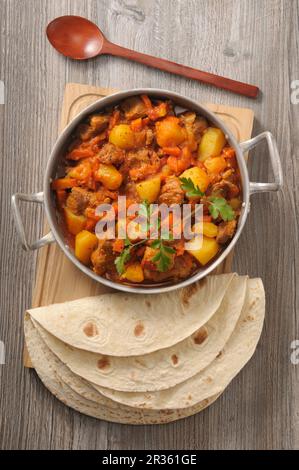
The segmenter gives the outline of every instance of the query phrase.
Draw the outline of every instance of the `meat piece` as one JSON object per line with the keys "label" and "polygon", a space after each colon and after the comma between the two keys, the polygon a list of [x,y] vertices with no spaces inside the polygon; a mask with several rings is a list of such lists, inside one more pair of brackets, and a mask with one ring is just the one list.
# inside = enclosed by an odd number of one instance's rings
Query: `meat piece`
{"label": "meat piece", "polygon": [[125,114],[125,118],[129,120],[131,120],[146,116],[147,112],[147,109],[144,103],[141,98],[137,97],[132,97],[127,99],[121,103],[121,107]]}
{"label": "meat piece", "polygon": [[98,157],[101,163],[106,164],[118,165],[122,164],[125,158],[125,151],[117,147],[110,143],[106,143],[102,148],[98,154]]}
{"label": "meat piece", "polygon": [[200,139],[204,132],[208,127],[208,123],[206,119],[200,116],[197,116],[193,124],[192,129],[196,140],[200,140]]}
{"label": "meat piece", "polygon": [[126,160],[128,162],[130,166],[134,166],[137,163],[150,163],[150,159],[151,153],[149,149],[146,148],[142,148],[137,150],[128,152]]}
{"label": "meat piece", "polygon": [[99,242],[99,246],[93,252],[91,256],[91,261],[94,270],[97,274],[102,275],[107,272],[115,272],[115,266],[114,262],[115,258],[115,254],[113,252],[113,245],[111,241],[104,240]]}
{"label": "meat piece", "polygon": [[157,271],[157,265],[152,260],[153,257],[157,254],[157,250],[148,246],[147,246],[144,253],[143,258],[141,263],[143,268],[146,270],[153,271]]}
{"label": "meat piece", "polygon": [[185,253],[181,256],[177,256],[175,259],[174,265],[171,271],[172,276],[176,279],[185,278],[189,276],[196,266],[193,258],[189,253]]}
{"label": "meat piece", "polygon": [[66,205],[71,211],[77,215],[82,215],[87,206],[89,202],[88,193],[88,191],[82,188],[76,187],[74,187],[68,197],[66,201]]}
{"label": "meat piece", "polygon": [[88,141],[98,133],[99,133],[107,127],[109,122],[109,118],[108,115],[101,114],[97,115],[92,115],[89,121],[89,124],[82,124],[78,126],[78,128],[77,133],[81,140],[84,141]]}
{"label": "meat piece", "polygon": [[159,204],[164,203],[168,205],[175,204],[180,204],[183,202],[184,198],[184,192],[181,187],[180,180],[175,176],[169,176],[162,187],[161,192],[159,198]]}
{"label": "meat piece", "polygon": [[86,208],[89,207],[95,208],[100,204],[104,202],[109,202],[117,197],[115,193],[104,188],[99,189],[97,192],[87,190],[83,188],[78,187],[74,187],[68,197],[66,201],[66,205],[71,211],[77,215],[83,215]]}
{"label": "meat piece", "polygon": [[134,154],[132,151],[132,159],[129,154],[127,161],[127,167],[125,171],[129,173],[131,180],[135,181],[143,180],[149,176],[155,174],[160,170],[161,166],[161,161],[157,153],[154,151],[146,149],[141,149]]}
{"label": "meat piece", "polygon": [[160,166],[161,164],[161,162],[160,157],[159,157],[157,152],[153,151],[151,151],[150,154],[150,161],[152,165],[156,166]]}
{"label": "meat piece", "polygon": [[228,169],[222,173],[222,179],[225,180],[232,182],[235,182],[236,178],[235,172],[234,169],[230,168]]}
{"label": "meat piece", "polygon": [[133,201],[138,201],[138,194],[136,189],[136,185],[135,183],[130,181],[130,182],[127,183],[125,187],[124,193],[128,199],[135,200]]}
{"label": "meat piece", "polygon": [[221,181],[214,184],[212,186],[208,192],[214,196],[218,196],[231,199],[239,194],[240,190],[238,186],[230,181],[222,179]]}
{"label": "meat piece", "polygon": [[97,206],[102,203],[109,203],[117,198],[117,192],[115,191],[111,191],[105,188],[106,187],[101,187],[98,191],[94,192],[92,191],[88,191],[87,196],[89,201],[88,205],[93,208]]}
{"label": "meat piece", "polygon": [[195,113],[191,111],[187,111],[182,113],[181,114],[177,116],[180,117],[182,121],[185,125],[192,125],[194,122],[196,118],[196,113]]}
{"label": "meat piece", "polygon": [[151,163],[151,151],[146,148],[142,148],[137,150],[128,152],[124,161],[121,167],[120,168],[120,172],[123,174],[128,175],[130,170],[134,169],[135,168],[140,168],[144,165],[147,165]]}
{"label": "meat piece", "polygon": [[237,222],[234,218],[233,220],[225,222],[220,223],[218,227],[218,232],[216,240],[219,244],[225,244],[228,240],[232,238],[235,232],[237,226]]}
{"label": "meat piece", "polygon": [[185,253],[181,256],[175,257],[173,267],[169,270],[165,272],[161,272],[152,270],[145,268],[144,271],[144,278],[153,282],[162,282],[169,279],[173,279],[175,281],[189,276],[196,267],[194,262],[192,258],[188,253]]}
{"label": "meat piece", "polygon": [[100,132],[106,128],[108,126],[109,122],[109,117],[108,115],[100,114],[96,114],[98,115],[93,115],[90,117],[90,121],[89,123],[91,128],[95,131]]}
{"label": "meat piece", "polygon": [[204,117],[200,116],[196,116],[195,112],[188,111],[181,114],[180,117],[185,126],[189,132],[192,132],[194,136],[197,141],[200,140],[201,137],[204,131],[208,128],[208,123],[207,121]]}
{"label": "meat piece", "polygon": [[90,140],[94,135],[94,130],[87,124],[82,124],[80,125],[79,125],[77,130],[77,134],[81,140],[82,141],[84,142]]}
{"label": "meat piece", "polygon": [[154,133],[152,129],[148,128],[146,131],[146,138],[145,145],[150,146],[152,144],[154,137]]}

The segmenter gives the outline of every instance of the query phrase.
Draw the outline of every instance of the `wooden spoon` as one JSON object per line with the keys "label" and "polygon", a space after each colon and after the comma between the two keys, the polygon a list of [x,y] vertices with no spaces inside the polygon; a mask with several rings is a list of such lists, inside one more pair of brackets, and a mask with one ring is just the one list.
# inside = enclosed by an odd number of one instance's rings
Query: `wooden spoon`
{"label": "wooden spoon", "polygon": [[165,71],[176,74],[208,84],[252,98],[256,98],[259,91],[258,87],[195,69],[163,59],[155,57],[128,49],[112,43],[107,40],[99,28],[93,23],[85,18],[77,16],[63,16],[53,20],[48,26],[46,31],[48,39],[56,50],[66,56],[74,59],[83,60],[98,56],[104,54],[108,54],[125,58]]}

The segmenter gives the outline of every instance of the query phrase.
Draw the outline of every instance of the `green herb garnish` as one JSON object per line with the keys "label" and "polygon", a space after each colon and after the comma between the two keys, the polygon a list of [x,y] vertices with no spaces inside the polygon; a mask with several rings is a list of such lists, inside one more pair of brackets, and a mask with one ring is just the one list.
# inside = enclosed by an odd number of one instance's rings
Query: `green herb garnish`
{"label": "green herb garnish", "polygon": [[191,179],[192,178],[187,178],[181,177],[180,180],[182,184],[181,185],[182,189],[186,191],[187,198],[188,197],[200,197],[204,196],[204,193],[200,190],[198,186],[195,186],[195,185]]}
{"label": "green herb garnish", "polygon": [[[158,250],[152,259],[153,262],[157,263],[157,269],[161,272],[167,271],[171,263],[171,259],[170,255],[175,253],[175,249],[169,246],[164,243],[165,240],[173,240],[173,234],[164,232],[161,229],[161,238],[155,240],[151,242],[151,247]],[[130,260],[131,254],[131,250],[135,247],[148,241],[148,239],[144,239],[136,243],[132,243],[128,237],[127,237],[124,244],[124,248],[121,254],[114,261],[118,274],[121,275],[124,273],[126,263]],[[146,224],[147,231],[151,228],[150,221],[150,217],[152,213],[152,209],[151,205],[147,201],[143,201],[140,208],[139,213],[144,216],[147,221],[147,226]],[[157,222],[157,227],[159,231],[161,228],[161,219],[159,215]]]}
{"label": "green herb garnish", "polygon": [[133,245],[132,244],[128,238],[126,238],[124,245],[125,247],[121,254],[116,258],[114,262],[118,273],[118,274],[122,275],[125,270],[125,264],[129,261],[130,257],[130,252]]}
{"label": "green herb garnish", "polygon": [[131,253],[131,249],[135,247],[144,243],[145,243],[146,239],[144,239],[138,242],[133,244],[129,239],[128,237],[127,237],[124,244],[124,249],[120,255],[116,258],[114,262],[116,266],[117,271],[121,276],[125,270],[125,265],[130,259]]}
{"label": "green herb garnish", "polygon": [[217,219],[219,215],[220,213],[220,215],[224,221],[229,221],[234,219],[234,212],[231,206],[226,200],[225,198],[221,197],[209,197],[208,200],[210,204],[209,205],[209,211],[213,219]]}
{"label": "green herb garnish", "polygon": [[[221,216],[224,221],[229,221],[234,219],[234,212],[232,208],[225,198],[221,197],[212,197],[207,198],[209,205],[209,211],[213,219],[217,219],[219,215]],[[203,197],[204,194],[197,185],[196,187],[190,178],[180,178],[181,186],[186,192],[187,197]]]}
{"label": "green herb garnish", "polygon": [[154,240],[151,245],[151,247],[158,250],[158,251],[151,260],[155,263],[157,263],[157,267],[160,272],[164,272],[168,270],[171,263],[171,259],[170,255],[175,253],[175,250],[171,247],[167,245],[164,244],[165,237],[164,239],[160,239]]}

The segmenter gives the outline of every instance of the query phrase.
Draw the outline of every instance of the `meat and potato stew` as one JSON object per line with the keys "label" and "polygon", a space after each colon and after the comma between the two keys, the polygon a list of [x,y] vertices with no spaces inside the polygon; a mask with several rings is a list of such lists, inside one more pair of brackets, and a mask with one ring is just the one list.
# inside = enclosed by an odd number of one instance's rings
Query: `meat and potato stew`
{"label": "meat and potato stew", "polygon": [[[75,255],[80,261],[100,275],[117,282],[153,284],[164,282],[174,282],[188,277],[214,260],[234,236],[242,204],[241,178],[234,149],[230,147],[222,130],[212,125],[203,117],[192,111],[176,112],[173,102],[151,99],[145,95],[128,98],[116,106],[98,114],[91,115],[77,127],[63,160],[63,175],[52,181],[59,218],[69,245],[74,249]],[[150,222],[145,227],[146,236],[140,239],[128,232],[125,237],[120,237],[120,221],[118,200],[121,195],[126,197],[126,208],[135,203],[141,206],[146,217],[151,215],[153,204],[171,207],[175,204],[181,206],[188,203],[192,208],[201,203],[203,214],[200,226],[193,221],[192,229],[195,235],[200,229],[202,237],[201,247],[194,248],[186,243],[183,226],[173,224],[173,214],[169,211],[167,223],[170,229],[167,235],[162,232],[166,222],[161,216],[156,217],[158,234],[153,240]],[[115,222],[115,230],[112,236],[98,238],[97,225],[109,212],[99,212],[98,207],[104,204],[110,204]],[[134,217],[127,212],[124,226],[131,224]]]}

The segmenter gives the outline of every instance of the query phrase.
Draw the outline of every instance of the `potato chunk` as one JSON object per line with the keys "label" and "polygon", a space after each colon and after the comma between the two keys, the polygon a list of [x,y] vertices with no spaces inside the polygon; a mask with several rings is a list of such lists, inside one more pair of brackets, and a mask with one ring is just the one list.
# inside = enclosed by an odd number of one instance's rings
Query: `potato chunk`
{"label": "potato chunk", "polygon": [[111,131],[109,137],[109,142],[122,149],[127,150],[134,148],[136,143],[134,133],[129,125],[125,124],[121,124],[114,126]]}
{"label": "potato chunk", "polygon": [[187,139],[187,133],[184,127],[179,125],[180,121],[177,117],[169,116],[164,119],[156,123],[156,134],[157,142],[160,147],[172,147],[176,146],[180,144]]}
{"label": "potato chunk", "polygon": [[121,277],[128,280],[129,281],[138,283],[143,281],[144,280],[144,276],[142,267],[141,267],[140,263],[135,263],[128,266],[125,271],[122,275]]}
{"label": "potato chunk", "polygon": [[98,244],[98,238],[92,233],[86,230],[83,230],[76,234],[75,243],[75,256],[85,265],[89,264],[91,255],[94,250]]}
{"label": "potato chunk", "polygon": [[[202,233],[207,237],[211,238],[215,238],[216,237],[218,233],[218,229],[217,225],[211,222],[203,222],[202,227]],[[200,224],[195,224],[192,229],[193,229],[194,233],[196,234],[200,233],[201,229]]]}
{"label": "potato chunk", "polygon": [[225,136],[221,129],[217,128],[209,127],[203,136],[199,145],[198,154],[199,159],[204,162],[206,158],[218,156],[221,152],[226,142]]}
{"label": "potato chunk", "polygon": [[191,167],[183,172],[180,176],[180,178],[184,178],[191,179],[194,185],[198,187],[200,191],[205,192],[210,182],[210,179],[206,172],[200,168],[196,167]]}
{"label": "potato chunk", "polygon": [[95,178],[96,180],[101,182],[107,189],[111,190],[115,190],[119,188],[121,186],[123,178],[122,174],[112,165],[107,164],[100,164],[99,168],[95,174]]}
{"label": "potato chunk", "polygon": [[215,157],[208,157],[204,162],[205,167],[206,167],[208,172],[212,174],[216,175],[223,172],[227,166],[227,162],[223,156],[219,156]]}
{"label": "potato chunk", "polygon": [[136,185],[136,189],[139,196],[141,200],[145,200],[151,203],[155,202],[158,197],[160,191],[161,183],[160,176],[155,176],[155,177],[142,181]]}
{"label": "potato chunk", "polygon": [[79,232],[84,229],[86,222],[86,217],[82,215],[77,215],[72,212],[69,208],[65,207],[64,210],[65,219],[68,231],[72,234],[75,235]]}
{"label": "potato chunk", "polygon": [[[192,246],[187,249],[187,251],[199,261],[201,265],[205,265],[211,260],[215,257],[219,250],[220,246],[215,239],[216,238],[211,238],[204,236],[203,235],[203,240],[202,247],[199,249],[192,249]],[[188,243],[190,244],[188,245],[192,245],[192,241]]]}
{"label": "potato chunk", "polygon": [[203,222],[203,234],[208,237],[211,238],[212,238],[216,237],[218,233],[218,229],[217,225],[211,222]]}

